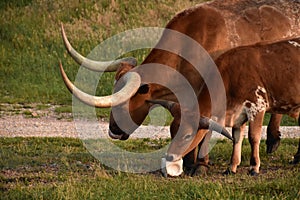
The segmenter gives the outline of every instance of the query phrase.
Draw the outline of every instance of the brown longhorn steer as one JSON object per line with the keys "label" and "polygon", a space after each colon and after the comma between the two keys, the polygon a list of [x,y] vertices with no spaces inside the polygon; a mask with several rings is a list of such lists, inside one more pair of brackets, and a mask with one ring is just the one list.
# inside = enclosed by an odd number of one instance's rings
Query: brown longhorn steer
{"label": "brown longhorn steer", "polygon": [[[229,0],[225,1],[221,0],[217,0],[208,3],[204,3],[184,11],[176,15],[166,26],[167,29],[174,30],[191,38],[204,47],[205,49],[214,60],[224,52],[237,46],[253,44],[262,41],[273,41],[298,35],[300,34],[299,23],[299,17],[300,3],[297,1],[284,0],[280,1],[266,0]],[[102,71],[118,71],[116,75],[116,80],[119,80],[123,75],[126,79],[126,82],[132,86],[126,85],[122,94],[114,95],[118,98],[107,97],[109,98],[95,98],[78,92],[63,72],[62,67],[61,69],[66,85],[74,95],[84,102],[92,106],[101,107],[108,107],[113,106],[119,109],[121,114],[123,108],[119,105],[129,100],[129,113],[135,125],[128,123],[127,127],[121,129],[116,122],[115,117],[111,115],[110,120],[110,137],[117,139],[126,140],[129,136],[143,121],[148,113],[151,106],[146,100],[155,99],[161,99],[177,101],[175,95],[166,88],[156,84],[143,84],[143,76],[140,80],[137,76],[142,74],[135,69],[136,61],[131,59],[123,59],[112,62],[99,62],[87,59],[83,57],[74,50],[68,41],[63,30],[62,31],[65,45],[69,53],[79,64],[93,70]],[[142,64],[155,63],[165,65],[180,72],[190,83],[196,94],[200,91],[203,83],[203,79],[193,65],[181,57],[181,55],[188,52],[190,57],[201,59],[198,52],[184,45],[181,41],[176,40],[166,32],[161,38],[156,48],[153,49]],[[160,49],[161,46],[168,47],[176,49],[176,53],[165,51]],[[163,79],[167,79],[158,71],[153,73]],[[192,153],[192,158],[196,161],[196,154]],[[112,103],[111,99],[117,100]],[[137,71],[137,73],[130,73],[133,71]],[[108,69],[106,65],[110,65]],[[130,91],[130,87],[134,88]],[[186,154],[193,149],[190,149]]]}

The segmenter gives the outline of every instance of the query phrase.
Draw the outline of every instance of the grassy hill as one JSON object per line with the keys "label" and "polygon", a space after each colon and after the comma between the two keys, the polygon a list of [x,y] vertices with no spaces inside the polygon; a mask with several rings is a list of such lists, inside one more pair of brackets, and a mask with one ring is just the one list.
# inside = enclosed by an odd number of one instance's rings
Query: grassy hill
{"label": "grassy hill", "polygon": [[[62,60],[69,76],[73,80],[77,72],[78,67],[67,54],[62,41],[60,33],[60,24],[63,23],[67,33],[72,43],[82,55],[87,55],[97,44],[109,37],[126,30],[140,27],[151,26],[155,26],[164,27],[168,20],[170,20],[174,14],[201,1],[177,0],[151,1],[144,0],[142,1],[126,0],[76,1],[58,0],[49,1],[45,0],[2,0],[0,4],[0,86],[0,102],[19,103],[29,103],[33,102],[63,104],[70,104],[71,100],[71,96],[67,91],[64,86],[58,71],[58,61]],[[99,93],[106,94],[111,92],[111,83],[99,88]],[[136,56],[141,60],[145,55]],[[112,79],[113,75],[108,75],[108,80]]]}
{"label": "grassy hill", "polygon": [[[59,60],[61,60],[67,73],[71,80],[74,80],[79,67],[70,57],[64,48],[60,33],[60,24],[63,23],[68,36],[72,44],[81,54],[86,55],[102,41],[120,32],[134,28],[155,26],[164,27],[169,20],[177,13],[184,9],[205,1],[203,0],[170,0],[156,1],[141,0],[137,1],[133,0],[107,0],[95,1],[89,0],[83,1],[51,0],[1,0],[0,6],[0,103],[45,103],[71,105],[72,98],[62,82],[59,72],[58,67]],[[97,94],[106,95],[111,93],[114,73],[106,73],[104,76],[105,84],[99,85]],[[137,57],[140,62],[144,59],[148,51],[141,51],[133,52],[131,56]],[[293,120],[285,117],[289,124],[296,124]]]}

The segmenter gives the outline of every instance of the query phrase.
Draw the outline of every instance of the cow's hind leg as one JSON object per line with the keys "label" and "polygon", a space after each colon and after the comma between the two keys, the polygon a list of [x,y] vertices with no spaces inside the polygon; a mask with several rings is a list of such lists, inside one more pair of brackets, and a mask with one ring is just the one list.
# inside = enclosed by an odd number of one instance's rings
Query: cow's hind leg
{"label": "cow's hind leg", "polygon": [[292,164],[296,164],[300,163],[300,139],[299,137],[299,141],[298,150],[297,152],[294,156],[294,160],[293,158]]}
{"label": "cow's hind leg", "polygon": [[275,152],[278,148],[280,144],[280,137],[281,135],[279,129],[282,117],[282,115],[280,114],[272,114],[267,128],[267,138],[266,142],[267,148],[267,153],[269,154]]}
{"label": "cow's hind leg", "polygon": [[[291,162],[294,164],[300,163],[300,139],[299,137],[299,142],[298,149],[297,153],[294,155],[294,160]],[[298,124],[300,127],[300,116],[298,116]]]}
{"label": "cow's hind leg", "polygon": [[259,150],[260,141],[261,139],[262,125],[265,112],[266,111],[261,111],[255,116],[254,120],[249,123],[249,128],[248,137],[251,147],[250,169],[250,175],[254,176],[259,174],[260,163]]}

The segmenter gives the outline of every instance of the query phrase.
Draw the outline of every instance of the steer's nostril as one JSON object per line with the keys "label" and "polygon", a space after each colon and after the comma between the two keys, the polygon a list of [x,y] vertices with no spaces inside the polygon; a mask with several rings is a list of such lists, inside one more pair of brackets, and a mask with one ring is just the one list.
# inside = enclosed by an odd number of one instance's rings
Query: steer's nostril
{"label": "steer's nostril", "polygon": [[166,161],[172,162],[174,160],[174,156],[172,155],[166,155]]}

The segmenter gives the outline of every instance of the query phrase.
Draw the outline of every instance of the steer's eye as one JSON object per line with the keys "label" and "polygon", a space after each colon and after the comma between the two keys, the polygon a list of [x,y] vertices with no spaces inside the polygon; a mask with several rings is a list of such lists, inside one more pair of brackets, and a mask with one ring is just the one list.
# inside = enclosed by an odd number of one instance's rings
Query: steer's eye
{"label": "steer's eye", "polygon": [[192,139],[192,134],[187,134],[182,138],[187,141],[188,141]]}
{"label": "steer's eye", "polygon": [[141,86],[140,87],[137,92],[139,94],[144,94],[148,93],[149,89],[149,85],[147,84]]}

